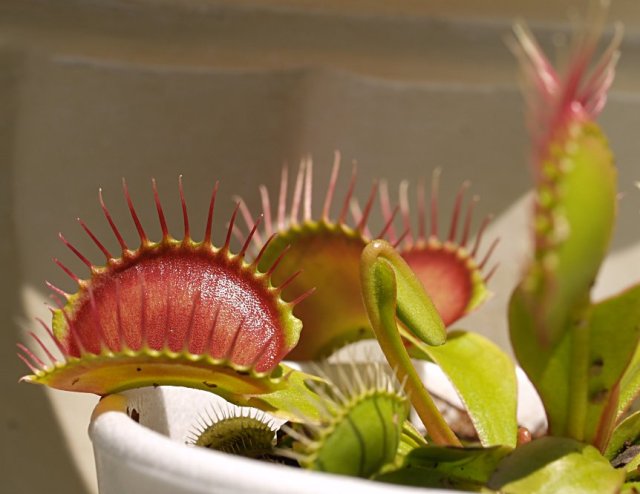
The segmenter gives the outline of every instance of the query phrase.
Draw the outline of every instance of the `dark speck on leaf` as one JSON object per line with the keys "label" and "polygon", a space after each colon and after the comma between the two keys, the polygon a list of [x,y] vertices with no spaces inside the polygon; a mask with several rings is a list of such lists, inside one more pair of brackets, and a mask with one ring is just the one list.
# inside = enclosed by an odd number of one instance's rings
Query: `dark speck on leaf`
{"label": "dark speck on leaf", "polygon": [[589,401],[593,404],[597,404],[602,402],[606,397],[608,392],[608,389],[602,389],[598,391],[591,394]]}
{"label": "dark speck on leaf", "polygon": [[216,388],[218,387],[217,384],[208,382],[207,381],[203,381],[203,385],[209,388]]}
{"label": "dark speck on leaf", "polygon": [[597,358],[592,361],[589,372],[592,377],[599,375],[602,371],[604,364],[604,362],[602,358]]}

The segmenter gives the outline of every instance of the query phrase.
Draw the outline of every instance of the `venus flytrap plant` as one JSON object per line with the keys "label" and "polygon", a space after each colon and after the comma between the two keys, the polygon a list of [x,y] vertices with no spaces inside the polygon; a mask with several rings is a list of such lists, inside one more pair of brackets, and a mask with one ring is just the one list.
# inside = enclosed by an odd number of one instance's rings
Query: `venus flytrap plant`
{"label": "venus flytrap plant", "polygon": [[[263,227],[239,201],[221,248],[210,239],[217,184],[212,197],[203,241],[193,241],[181,183],[184,236],[175,240],[169,233],[155,183],[152,187],[163,239],[155,243],[148,238],[125,186],[125,198],[140,238],[140,247],[129,249],[100,196],[103,212],[123,252],[114,257],[83,222],[82,227],[106,257],[106,265],[97,267],[61,236],[62,241],[88,266],[91,275],[84,280],[59,263],[79,287],[74,295],[51,286],[60,301],[51,328],[42,322],[51,344],[32,333],[38,353],[19,343],[20,357],[33,372],[24,381],[104,396],[137,387],[168,384],[202,389],[217,394],[235,404],[260,410],[243,415],[208,416],[193,432],[193,444],[280,462],[284,457],[304,468],[401,484],[512,494],[556,492],[627,493],[640,485],[640,413],[626,413],[640,390],[640,284],[597,304],[590,299],[591,289],[608,246],[616,214],[616,177],[611,150],[595,119],[603,108],[614,71],[620,37],[619,28],[597,63],[591,64],[603,26],[604,10],[600,3],[575,39],[566,72],[555,71],[524,24],[517,24],[512,46],[522,62],[533,144],[535,191],[532,231],[534,254],[510,301],[508,318],[514,352],[542,398],[550,427],[545,437],[532,440],[516,421],[516,367],[506,354],[481,335],[448,327],[488,298],[487,282],[493,270],[485,269],[494,244],[479,258],[484,222],[470,248],[471,203],[458,236],[465,184],[457,195],[447,237],[441,237],[437,227],[438,177],[432,184],[430,235],[426,235],[426,198],[423,186],[418,187],[418,230],[412,231],[407,185],[401,185],[399,207],[393,210],[385,181],[380,193],[384,229],[375,237],[367,225],[378,191],[375,185],[362,210],[354,198],[355,172],[337,217],[330,214],[339,171],[337,155],[320,217],[313,215],[311,162],[305,159],[296,177],[291,205],[288,209],[288,174],[283,172],[275,214],[267,188],[261,188]],[[456,390],[475,429],[478,441],[462,441],[443,417],[410,357],[436,364]],[[316,360],[351,342],[375,336],[388,363],[333,364],[321,372],[301,372],[282,363],[282,359]],[[408,404],[414,407],[427,432],[423,435],[408,420]],[[249,234],[241,235],[234,222],[238,213],[244,217]],[[277,432],[266,413],[290,422]],[[243,246],[236,254],[230,249],[234,231]],[[397,210],[405,233],[397,236],[394,223]]]}

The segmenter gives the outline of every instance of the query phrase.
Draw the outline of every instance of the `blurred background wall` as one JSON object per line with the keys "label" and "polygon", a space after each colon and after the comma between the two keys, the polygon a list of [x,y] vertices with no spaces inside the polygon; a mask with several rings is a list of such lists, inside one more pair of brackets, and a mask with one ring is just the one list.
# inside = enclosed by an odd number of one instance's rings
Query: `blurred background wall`
{"label": "blurred background wall", "polygon": [[[365,195],[374,177],[387,177],[393,191],[404,177],[413,184],[437,167],[443,168],[443,217],[450,212],[453,193],[464,179],[472,180],[472,191],[482,197],[478,213],[500,213],[528,190],[527,143],[516,77],[516,63],[503,42],[515,17],[526,18],[548,48],[560,42],[552,33],[569,31],[568,14],[584,11],[587,1],[398,0],[394,2],[367,0],[66,0],[62,1],[4,0],[0,4],[0,303],[3,320],[0,336],[0,412],[2,492],[95,493],[92,452],[85,432],[96,397],[74,396],[16,383],[25,369],[15,356],[15,343],[38,315],[47,318],[45,278],[73,291],[72,285],[50,260],[58,256],[82,274],[82,266],[56,239],[59,230],[98,263],[102,258],[75,221],[79,214],[115,252],[115,243],[97,203],[97,187],[103,187],[106,201],[133,246],[136,238],[120,190],[120,178],[126,176],[143,221],[156,238],[159,231],[151,200],[150,177],[156,177],[173,230],[180,231],[177,177],[183,173],[193,225],[204,225],[206,203],[214,180],[222,180],[218,214],[218,240],[237,193],[257,207],[259,183],[276,188],[282,163],[293,165],[308,154],[314,157],[316,194],[324,193],[334,150],[340,150],[346,165],[339,190],[343,191],[352,159],[359,165],[358,195]],[[626,248],[638,237],[637,219],[640,202],[632,184],[638,177],[640,114],[640,4],[633,0],[617,0],[611,10],[611,18],[628,24],[618,78],[602,120],[617,154],[624,199],[615,247]],[[505,343],[504,324],[477,329]]]}

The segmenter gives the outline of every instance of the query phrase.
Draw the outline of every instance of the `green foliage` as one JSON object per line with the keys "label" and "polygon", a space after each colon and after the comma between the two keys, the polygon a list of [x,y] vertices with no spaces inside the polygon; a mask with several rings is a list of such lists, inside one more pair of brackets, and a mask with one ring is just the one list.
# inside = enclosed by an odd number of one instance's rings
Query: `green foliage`
{"label": "green foliage", "polygon": [[494,344],[479,334],[457,330],[450,333],[445,344],[437,347],[431,347],[420,342],[408,334],[404,333],[405,338],[426,356],[440,367],[456,389],[465,406],[475,427],[481,442],[484,446],[504,445],[515,447],[518,427],[516,418],[517,398],[517,385],[514,365],[510,358]]}
{"label": "green foliage", "polygon": [[545,437],[522,446],[516,449],[500,463],[489,481],[488,486],[505,494],[548,494],[565,493],[596,494],[617,493],[624,481],[624,472],[613,468],[605,458],[594,448],[569,438]]}
{"label": "green foliage", "polygon": [[483,491],[498,463],[513,449],[502,446],[483,448],[457,448],[434,446],[430,446],[414,449],[407,457],[403,467],[393,472],[379,476],[376,480],[406,485],[461,489],[473,491]]}

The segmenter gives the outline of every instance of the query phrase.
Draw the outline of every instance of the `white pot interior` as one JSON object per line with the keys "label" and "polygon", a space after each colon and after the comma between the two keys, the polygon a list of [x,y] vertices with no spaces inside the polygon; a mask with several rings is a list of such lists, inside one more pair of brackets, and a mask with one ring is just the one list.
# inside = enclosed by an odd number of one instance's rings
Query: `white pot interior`
{"label": "white pot interior", "polygon": [[[279,494],[303,494],[337,492],[403,494],[417,489],[340,476],[305,471],[301,469],[246,459],[190,445],[188,437],[212,408],[219,410],[231,406],[215,395],[204,391],[175,387],[156,387],[129,391],[103,399],[95,409],[90,428],[90,435],[94,446],[100,494],[119,494],[125,492],[135,492],[141,494],[221,494],[225,493],[250,494],[257,492]],[[544,425],[543,411],[535,391],[522,372],[518,371],[519,391],[518,421],[533,431]],[[417,367],[432,391],[456,405],[460,405],[455,392],[438,367],[432,364],[417,363]],[[446,492],[438,489],[427,489],[430,493]],[[129,417],[134,416],[139,423]]]}

